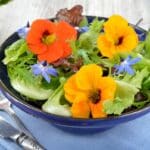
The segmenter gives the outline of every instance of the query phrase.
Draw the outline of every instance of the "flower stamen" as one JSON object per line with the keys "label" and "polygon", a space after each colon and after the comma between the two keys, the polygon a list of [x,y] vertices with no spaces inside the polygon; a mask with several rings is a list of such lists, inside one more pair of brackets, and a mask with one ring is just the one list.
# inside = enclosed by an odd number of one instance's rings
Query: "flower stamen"
{"label": "flower stamen", "polygon": [[50,34],[46,35],[48,34],[44,34],[42,38],[42,42],[47,45],[49,45],[55,42],[56,39],[56,35],[54,34]]}
{"label": "flower stamen", "polygon": [[96,91],[92,91],[89,97],[89,99],[93,102],[91,103],[97,104],[101,99],[101,90],[94,90]]}
{"label": "flower stamen", "polygon": [[123,37],[119,37],[115,42],[115,44],[116,46],[121,45],[123,41]]}

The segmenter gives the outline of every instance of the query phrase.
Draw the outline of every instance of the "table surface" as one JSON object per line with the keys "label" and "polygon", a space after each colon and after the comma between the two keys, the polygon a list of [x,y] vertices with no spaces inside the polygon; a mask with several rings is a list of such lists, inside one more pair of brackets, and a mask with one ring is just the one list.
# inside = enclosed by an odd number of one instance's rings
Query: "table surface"
{"label": "table surface", "polygon": [[[17,114],[27,127],[39,141],[43,145],[49,150],[71,150],[69,149],[76,150],[108,150],[112,149],[119,150],[149,150],[150,142],[150,122],[149,124],[150,117],[150,113],[144,116],[128,123],[125,123],[105,132],[101,133],[92,134],[84,135],[76,135],[67,133],[60,130],[56,128],[48,122],[45,121],[39,118],[36,118],[28,114],[27,114],[15,107],[14,108]],[[143,17],[144,19],[141,26],[149,28],[150,23],[150,19],[147,14],[150,7],[150,0],[127,0],[123,1],[115,0],[12,0],[14,1],[4,6],[0,7],[0,45],[8,36],[19,28],[25,25],[28,21],[31,22],[37,18],[47,18],[54,17],[57,11],[61,8],[71,8],[75,4],[82,4],[84,7],[84,15],[109,16],[115,13],[119,13],[128,19],[132,23],[136,23],[139,19]],[[0,150],[21,150],[18,146],[11,142],[0,138]],[[0,115],[6,118],[6,120],[10,122],[15,125],[9,117],[4,112],[0,112]]]}

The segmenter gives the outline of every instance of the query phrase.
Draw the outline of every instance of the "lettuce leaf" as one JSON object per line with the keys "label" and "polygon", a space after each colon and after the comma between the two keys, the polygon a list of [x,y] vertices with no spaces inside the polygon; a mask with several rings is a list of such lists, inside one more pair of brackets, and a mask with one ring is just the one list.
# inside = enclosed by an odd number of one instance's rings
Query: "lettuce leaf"
{"label": "lettuce leaf", "polygon": [[104,20],[100,21],[99,22],[98,18],[94,19],[94,20],[89,27],[89,31],[85,32],[86,33],[81,34],[78,41],[79,41],[79,45],[78,49],[93,50],[96,46],[97,48],[97,39],[100,32],[103,26],[104,22]]}
{"label": "lettuce leaf", "polygon": [[44,104],[42,107],[43,111],[54,114],[64,116],[71,116],[70,108],[67,104],[63,104],[62,106],[61,101],[62,96],[63,98],[64,92],[63,87],[66,80],[62,77],[61,79],[60,77],[60,82],[61,82],[60,86],[55,90]]}
{"label": "lettuce leaf", "polygon": [[150,103],[150,90],[141,90],[143,91],[139,91],[144,95],[144,99],[140,101],[136,101],[135,99],[135,102],[133,104],[133,106],[137,107],[139,109],[143,108],[146,104]]}
{"label": "lettuce leaf", "polygon": [[136,56],[141,58],[141,61],[136,64],[135,67],[136,70],[141,70],[146,67],[147,67],[150,73],[150,59],[147,58],[140,54],[139,54]]}
{"label": "lettuce leaf", "polygon": [[146,37],[145,44],[145,48],[144,51],[145,49],[144,57],[148,58],[149,60],[150,58],[150,33],[149,31]]}
{"label": "lettuce leaf", "polygon": [[145,78],[150,74],[148,68],[146,67],[144,68],[140,71],[136,71],[136,72],[134,76],[128,75],[130,74],[126,74],[122,80],[123,81],[131,84],[132,85],[136,86],[135,87],[140,89],[142,86],[142,85],[144,78]]}
{"label": "lettuce leaf", "polygon": [[[107,100],[104,104],[105,111],[107,114],[111,114],[120,115],[123,111],[129,107],[134,104],[134,98],[135,94],[140,90],[138,89],[142,89],[144,79],[149,76],[149,71],[147,67],[145,67],[140,71],[138,70],[134,76],[132,76],[128,74],[125,75],[121,80],[117,80],[116,82],[117,84],[117,88],[115,98],[112,102],[112,100]],[[145,84],[147,85],[147,81]]]}
{"label": "lettuce leaf", "polygon": [[22,40],[19,40],[14,43],[5,50],[5,54],[6,56],[3,61],[7,66],[8,75],[10,79],[10,82],[13,88],[21,94],[31,99],[32,100],[43,100],[48,99],[48,98],[51,94],[53,91],[53,85],[55,87],[59,85],[54,83],[53,82],[48,85],[44,83],[41,76],[36,76],[32,73],[31,66],[32,65],[36,63],[36,57],[31,53],[28,50],[27,44],[25,40],[21,39]]}
{"label": "lettuce leaf", "polygon": [[142,89],[145,90],[150,90],[150,76],[149,76],[146,78],[145,79],[142,84]]}
{"label": "lettuce leaf", "polygon": [[[117,88],[115,98],[112,102],[112,100],[107,100],[104,104],[105,112],[108,114],[112,114],[119,115],[126,109],[134,104],[136,105],[138,106],[139,104],[140,106],[146,103],[137,103],[135,104],[134,101],[135,94],[141,89],[144,87],[142,86],[148,86],[149,82],[148,82],[149,80],[148,79],[146,83],[145,78],[148,78],[150,73],[147,67],[146,67],[141,70],[137,70],[134,76],[127,74],[119,80],[116,81],[117,85]],[[144,82],[144,80],[145,81],[145,85]]]}
{"label": "lettuce leaf", "polygon": [[92,50],[96,47],[96,43],[99,33],[92,34],[94,33],[89,31],[87,32],[86,32],[80,35],[79,40],[79,49]]}
{"label": "lettuce leaf", "polygon": [[21,39],[17,41],[10,46],[5,50],[5,57],[3,61],[3,62],[5,65],[11,62],[16,61],[19,57],[21,55],[27,50],[27,45],[25,41],[26,40]]}
{"label": "lettuce leaf", "polygon": [[133,50],[137,53],[142,53],[140,54],[144,53],[145,41],[140,41],[136,48]]}
{"label": "lettuce leaf", "polygon": [[25,83],[24,80],[20,80],[14,79],[12,81],[11,79],[11,84],[14,89],[23,95],[28,97],[29,98],[33,100],[44,100],[48,99],[48,98],[53,92],[53,90],[51,89],[44,89],[39,86],[37,86],[33,84]]}
{"label": "lettuce leaf", "polygon": [[134,102],[134,98],[135,94],[139,91],[134,85],[127,83],[123,81],[116,81],[117,85],[116,95],[114,100],[108,100],[104,102],[104,111],[108,114],[112,114],[119,115],[127,108],[131,106]]}
{"label": "lettuce leaf", "polygon": [[53,91],[49,88],[50,89],[46,89],[42,87],[42,78],[38,77],[35,77],[32,73],[30,69],[19,67],[21,66],[16,66],[15,69],[14,69],[9,66],[8,67],[8,72],[10,80],[10,82],[13,88],[21,94],[33,100],[43,100],[48,99],[48,98]]}
{"label": "lettuce leaf", "polygon": [[88,26],[88,21],[87,17],[84,17],[80,23],[79,26],[80,27]]}
{"label": "lettuce leaf", "polygon": [[73,50],[73,56],[76,58],[81,58],[83,59],[83,63],[86,64],[95,63],[97,64],[101,62],[100,56],[98,56],[99,51],[97,47],[97,39],[100,33],[100,32],[102,29],[104,22],[104,20],[98,20],[98,18],[95,18],[91,24],[90,23],[89,30],[87,32],[80,34],[79,39],[77,41],[73,41],[71,42],[71,46]]}
{"label": "lettuce leaf", "polygon": [[95,18],[91,24],[89,28],[90,32],[100,33],[101,30],[105,21],[103,20],[99,21],[101,20],[98,20],[98,18]]}

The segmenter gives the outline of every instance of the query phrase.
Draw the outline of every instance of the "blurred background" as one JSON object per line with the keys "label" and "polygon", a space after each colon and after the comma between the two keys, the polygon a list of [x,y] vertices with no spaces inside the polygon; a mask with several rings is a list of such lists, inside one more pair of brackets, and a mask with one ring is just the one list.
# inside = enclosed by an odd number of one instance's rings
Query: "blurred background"
{"label": "blurred background", "polygon": [[143,18],[143,22],[139,25],[147,29],[150,27],[150,17],[149,13],[150,5],[150,0],[13,0],[13,1],[9,3],[6,5],[0,6],[0,45],[8,36],[19,28],[25,25],[28,21],[31,22],[35,19],[38,18],[49,18],[54,17],[57,11],[61,8],[71,8],[74,4],[79,4],[83,5],[84,9],[84,14],[87,15],[103,16],[108,17],[113,14],[118,14],[122,15],[128,19],[128,21],[134,24],[141,18]]}

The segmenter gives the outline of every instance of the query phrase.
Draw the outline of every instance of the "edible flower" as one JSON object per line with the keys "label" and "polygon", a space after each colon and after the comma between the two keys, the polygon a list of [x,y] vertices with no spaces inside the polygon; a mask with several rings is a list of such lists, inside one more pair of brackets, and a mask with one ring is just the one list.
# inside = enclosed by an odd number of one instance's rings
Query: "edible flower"
{"label": "edible flower", "polygon": [[47,62],[43,61],[42,62],[38,62],[38,63],[31,66],[33,74],[37,76],[38,75],[42,75],[45,80],[49,83],[50,83],[50,78],[51,80],[50,75],[55,76],[57,76],[57,72],[56,69],[55,69],[51,66],[48,65]]}
{"label": "edible flower", "polygon": [[21,38],[25,39],[27,35],[30,28],[26,26],[23,27],[17,30],[18,36]]}
{"label": "edible flower", "polygon": [[103,102],[106,100],[113,100],[114,98],[115,93],[116,89],[116,84],[113,78],[109,77],[102,77],[102,68],[99,66],[95,64],[91,64],[81,67],[80,69],[77,73],[71,76],[67,81],[64,86],[64,90],[66,99],[72,104],[71,111],[73,117],[78,118],[89,118],[91,114],[92,118],[102,118],[107,116],[105,112],[104,113]]}
{"label": "edible flower", "polygon": [[59,23],[54,23],[48,20],[40,19],[33,22],[29,31],[27,35],[27,41],[29,48],[33,53],[37,55],[39,61],[46,61],[49,63],[53,62],[61,58],[64,58],[70,55],[72,51],[72,50],[69,43],[72,40],[76,40],[77,32],[72,26],[67,23],[63,21],[57,22]]}
{"label": "edible flower", "polygon": [[137,63],[142,59],[138,57],[133,59],[131,58],[133,57],[129,56],[123,61],[122,61],[120,65],[115,65],[114,67],[116,71],[117,75],[118,74],[125,72],[126,72],[131,75],[134,75],[135,72],[134,71],[132,68],[133,65]]}
{"label": "edible flower", "polygon": [[81,27],[75,27],[76,30],[78,30],[78,32],[83,33],[88,31],[89,29],[89,27],[88,26],[85,26]]}
{"label": "edible flower", "polygon": [[138,42],[138,37],[136,33],[133,28],[129,25],[128,26],[128,22],[122,17],[118,15],[114,15],[109,18],[109,19],[104,25],[104,34],[100,34],[97,41],[98,47],[99,48],[102,55],[108,57],[108,58],[112,58],[117,54],[119,53],[130,52],[137,46]]}

